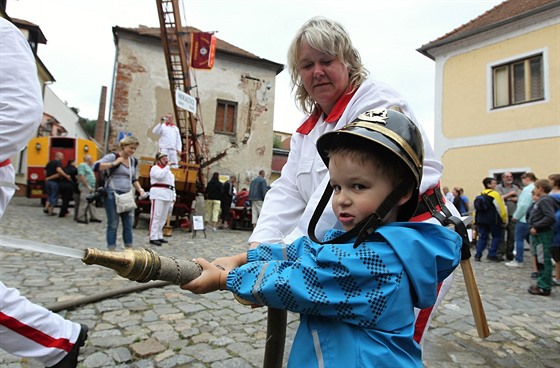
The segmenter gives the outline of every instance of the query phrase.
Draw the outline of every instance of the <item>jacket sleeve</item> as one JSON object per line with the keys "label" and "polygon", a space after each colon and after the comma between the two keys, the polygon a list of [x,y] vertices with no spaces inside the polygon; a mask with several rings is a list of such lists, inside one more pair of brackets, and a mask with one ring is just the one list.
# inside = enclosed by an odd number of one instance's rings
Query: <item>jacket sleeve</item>
{"label": "jacket sleeve", "polygon": [[159,166],[155,165],[150,170],[150,179],[153,180],[153,184],[158,182],[162,182],[167,177],[168,173],[170,170],[169,166],[163,167],[165,168],[160,168]]}
{"label": "jacket sleeve", "polygon": [[287,162],[282,169],[280,178],[273,183],[271,188],[266,194],[266,198],[256,227],[253,231],[248,242],[281,242],[297,225],[299,220],[305,209],[307,202],[302,196],[296,184],[296,179],[303,139],[301,134],[297,133],[292,136],[290,153]]}
{"label": "jacket sleeve", "polygon": [[117,159],[117,155],[114,153],[108,153],[108,154],[104,156],[100,159],[94,163],[93,167],[93,171],[96,172],[100,172],[100,164],[103,163],[113,162]]}
{"label": "jacket sleeve", "polygon": [[159,123],[153,128],[152,133],[153,133],[159,136],[161,135],[162,129],[162,125],[163,124]]}
{"label": "jacket sleeve", "polygon": [[538,209],[541,213],[541,216],[539,216],[538,220],[531,224],[537,231],[537,232],[550,230],[555,221],[555,215],[556,209],[554,198],[547,196],[538,201]]}
{"label": "jacket sleeve", "polygon": [[[265,246],[260,250],[248,253],[248,263],[229,272],[227,279],[227,288],[242,298],[262,305],[310,315],[319,315],[358,325],[373,325],[390,304],[399,288],[405,284],[402,273],[402,266],[396,258],[390,259],[391,269],[387,268],[380,260],[380,255],[370,249],[347,250],[352,247],[329,244],[315,248],[310,248],[311,241],[305,237],[299,239],[293,250],[287,245],[284,260],[277,260],[281,248]],[[380,247],[392,253],[388,243],[375,243],[376,250]]]}
{"label": "jacket sleeve", "polygon": [[41,121],[43,107],[40,84],[37,75],[36,62],[28,42],[19,30],[10,22],[2,18],[0,22],[0,137],[0,162],[4,161],[23,149],[35,132]]}
{"label": "jacket sleeve", "polygon": [[493,190],[488,193],[488,194],[494,198],[494,205],[495,205],[502,222],[502,224],[507,225],[508,223],[508,216],[507,209],[501,196],[497,191]]}
{"label": "jacket sleeve", "polygon": [[[179,129],[176,125],[175,127],[175,150],[177,151],[181,151],[182,147],[181,137]],[[180,161],[180,156],[179,159]]]}
{"label": "jacket sleeve", "polygon": [[531,195],[530,191],[524,190],[523,190],[520,195],[518,201],[516,209],[513,214],[512,217],[519,221],[523,217],[526,215],[528,209],[532,201]]}

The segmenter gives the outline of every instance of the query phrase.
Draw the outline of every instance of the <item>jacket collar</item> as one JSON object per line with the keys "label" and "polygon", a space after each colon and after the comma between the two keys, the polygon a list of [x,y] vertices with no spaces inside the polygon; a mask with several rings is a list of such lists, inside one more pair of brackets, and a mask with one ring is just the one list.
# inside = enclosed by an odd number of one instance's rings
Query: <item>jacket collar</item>
{"label": "jacket collar", "polygon": [[[330,113],[324,120],[327,123],[336,123],[340,118],[344,112],[350,101],[353,97],[357,90],[357,88],[352,91],[352,86],[351,84],[338,100]],[[322,110],[317,104],[313,112],[304,122],[297,130],[296,132],[301,134],[308,135],[313,129],[323,114]]]}

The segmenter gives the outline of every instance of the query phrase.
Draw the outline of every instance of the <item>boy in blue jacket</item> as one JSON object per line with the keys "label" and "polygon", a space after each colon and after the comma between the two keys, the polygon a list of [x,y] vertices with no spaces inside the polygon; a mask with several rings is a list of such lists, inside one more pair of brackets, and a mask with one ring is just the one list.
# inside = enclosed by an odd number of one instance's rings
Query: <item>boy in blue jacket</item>
{"label": "boy in blue jacket", "polygon": [[227,289],[238,297],[255,304],[300,313],[300,322],[288,363],[289,367],[422,367],[421,347],[413,340],[414,326],[414,307],[425,308],[435,304],[438,283],[451,274],[460,261],[461,238],[454,232],[440,225],[407,222],[416,211],[423,164],[423,145],[420,132],[405,115],[392,110],[376,109],[363,113],[352,123],[339,130],[324,134],[317,141],[319,156],[329,168],[330,182],[321,202],[326,203],[332,194],[332,207],[343,229],[331,229],[321,243],[315,238],[314,231],[317,218],[323,209],[319,207],[311,222],[308,237],[303,237],[290,244],[264,244],[236,256],[219,258],[210,263],[202,259],[195,259],[204,268],[200,277],[180,287],[198,294]]}

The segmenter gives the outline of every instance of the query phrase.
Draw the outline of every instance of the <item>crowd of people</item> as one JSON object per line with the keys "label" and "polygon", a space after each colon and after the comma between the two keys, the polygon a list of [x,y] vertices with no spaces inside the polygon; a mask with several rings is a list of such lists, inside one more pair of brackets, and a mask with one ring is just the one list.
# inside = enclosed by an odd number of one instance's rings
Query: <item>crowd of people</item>
{"label": "crowd of people", "polygon": [[[484,189],[475,200],[475,225],[477,235],[475,261],[481,261],[483,253],[490,242],[486,259],[493,262],[502,262],[509,267],[522,267],[524,263],[524,251],[530,249],[531,277],[536,280],[536,284],[530,286],[528,292],[534,295],[550,296],[552,286],[560,286],[560,174],[552,174],[546,179],[538,179],[534,173],[526,172],[521,175],[522,186],[513,183],[513,173],[506,172],[501,175],[502,182],[498,184],[495,177],[487,177],[482,180]],[[487,206],[482,206],[483,200],[489,201]],[[553,260],[556,266],[553,271]]]}

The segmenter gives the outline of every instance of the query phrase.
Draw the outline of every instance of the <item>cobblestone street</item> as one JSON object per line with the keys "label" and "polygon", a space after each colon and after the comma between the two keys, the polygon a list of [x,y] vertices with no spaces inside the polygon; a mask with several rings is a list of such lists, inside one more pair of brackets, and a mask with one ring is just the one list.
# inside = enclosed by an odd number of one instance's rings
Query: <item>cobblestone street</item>
{"label": "cobblestone street", "polygon": [[[236,302],[231,293],[225,291],[204,295],[195,295],[171,285],[130,292],[126,290],[141,285],[118,276],[112,270],[98,266],[87,266],[80,259],[0,247],[0,279],[8,286],[17,288],[32,301],[47,307],[63,302],[119,290],[124,291],[119,295],[85,304],[58,313],[74,321],[87,324],[90,328],[89,338],[81,351],[79,366],[88,368],[103,367],[212,367],[262,367],[266,332],[266,308],[251,309]],[[472,262],[491,333],[487,339],[480,339],[477,335],[460,266],[456,272],[453,286],[432,322],[424,347],[424,365],[429,368],[472,367],[560,368],[560,287],[553,288],[551,297],[531,296],[526,290],[532,283],[529,263],[520,268],[509,268],[500,263],[490,263],[483,258],[483,262]],[[94,248],[105,250],[105,216],[102,223],[77,224],[69,214],[66,218],[50,217],[43,214],[39,201],[19,197],[12,200],[0,225],[0,234],[79,249]],[[182,229],[174,229],[173,234],[161,248],[148,245],[148,216],[143,214],[134,233],[134,247],[151,248],[161,255],[185,259],[200,257],[208,259],[245,251],[249,232],[228,230],[197,232],[196,236]],[[41,367],[36,362],[12,356],[0,351],[0,367]],[[288,313],[287,357],[298,322],[297,315]]]}

